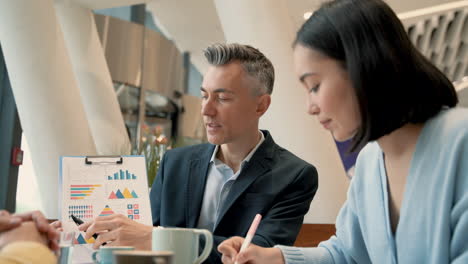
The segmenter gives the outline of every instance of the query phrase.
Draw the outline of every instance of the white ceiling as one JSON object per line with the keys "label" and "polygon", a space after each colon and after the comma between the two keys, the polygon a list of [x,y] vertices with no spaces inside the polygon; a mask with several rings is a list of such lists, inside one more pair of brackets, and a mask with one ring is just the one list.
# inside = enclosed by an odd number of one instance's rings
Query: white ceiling
{"label": "white ceiling", "polygon": [[206,68],[206,64],[201,51],[210,44],[216,42],[225,42],[224,34],[219,21],[213,0],[198,0],[194,1],[188,0],[157,0],[147,4],[147,9],[151,11],[154,20],[158,27],[162,29],[181,51],[190,53],[192,62],[202,73]]}
{"label": "white ceiling", "polygon": [[[207,66],[202,54],[202,50],[210,44],[216,42],[224,42],[225,40],[222,28],[215,7],[214,0],[155,0],[147,3],[147,8],[153,15],[154,20],[163,31],[167,33],[167,37],[174,41],[180,51],[186,51],[190,53],[192,62],[202,73],[205,72]],[[287,10],[296,29],[300,27],[304,21],[303,14],[308,11],[312,11],[318,8],[321,3],[326,0],[286,0],[288,6]],[[387,0],[386,2],[398,13],[418,9],[455,0]],[[276,0],[270,0],[272,4]]]}
{"label": "white ceiling", "polygon": [[[154,20],[159,28],[174,42],[181,52],[190,52],[192,63],[203,73],[207,67],[201,51],[210,44],[216,42],[225,42],[224,34],[215,7],[214,0],[55,0],[58,1],[72,1],[80,5],[93,9],[101,9],[145,3],[147,4],[147,8],[153,15]],[[305,12],[315,10],[320,4],[327,0],[286,0],[288,7],[286,12],[288,12],[295,28],[299,28],[304,21],[303,15]],[[397,13],[413,10],[443,3],[455,1],[456,0],[385,0]],[[273,5],[276,0],[270,0]]]}
{"label": "white ceiling", "polygon": [[[199,0],[195,1],[185,0],[156,0],[148,3],[147,8],[153,15],[154,20],[158,26],[167,34],[167,37],[174,41],[179,50],[190,52],[192,63],[203,73],[206,69],[207,65],[203,56],[202,50],[212,43],[225,41],[224,34],[215,7],[214,0]],[[303,16],[304,12],[317,7],[321,1],[317,0],[288,0],[288,12],[294,24],[297,29],[304,21]]]}
{"label": "white ceiling", "polygon": [[72,2],[84,7],[86,7],[90,9],[102,9],[118,7],[123,6],[127,6],[139,4],[148,3],[153,1],[155,0],[54,0],[57,2]]}

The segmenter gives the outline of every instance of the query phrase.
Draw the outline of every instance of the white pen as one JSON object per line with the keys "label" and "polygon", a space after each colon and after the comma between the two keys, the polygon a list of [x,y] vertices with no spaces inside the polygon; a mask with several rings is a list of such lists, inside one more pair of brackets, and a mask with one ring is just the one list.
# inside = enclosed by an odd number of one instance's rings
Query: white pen
{"label": "white pen", "polygon": [[[250,245],[251,241],[255,234],[258,226],[261,220],[262,216],[259,214],[257,214],[254,219],[249,229],[244,241],[241,246],[239,253],[243,252],[246,248]],[[238,264],[236,260],[235,264]]]}

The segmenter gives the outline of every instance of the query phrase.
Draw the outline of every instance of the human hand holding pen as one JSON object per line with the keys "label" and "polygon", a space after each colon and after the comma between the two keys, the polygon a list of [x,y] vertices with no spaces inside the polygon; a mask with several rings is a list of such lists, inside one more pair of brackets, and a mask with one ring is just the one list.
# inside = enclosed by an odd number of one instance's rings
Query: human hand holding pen
{"label": "human hand holding pen", "polygon": [[236,261],[240,264],[248,263],[251,264],[285,264],[284,259],[281,250],[278,248],[266,248],[262,247],[252,244],[246,249],[241,253],[239,252],[242,244],[245,239],[241,237],[233,237],[228,239],[221,243],[218,247],[218,251],[222,253],[222,263],[227,264],[232,264]]}
{"label": "human hand holding pen", "polygon": [[105,243],[109,244],[112,243],[112,246],[132,246],[139,250],[151,250],[152,232],[153,227],[142,224],[132,220],[125,216],[120,214],[114,214],[112,215],[96,217],[93,221],[87,222],[78,227],[79,230],[86,232],[85,239],[91,238],[95,234],[99,234],[96,238],[92,248],[97,249]]}
{"label": "human hand holding pen", "polygon": [[221,243],[218,247],[218,251],[222,253],[222,262],[226,264],[232,264],[236,263],[241,264],[245,263],[256,264],[285,264],[284,259],[281,250],[277,248],[264,248],[250,243],[256,231],[251,229],[254,228],[255,230],[261,217],[256,216],[247,235],[245,239],[241,237],[233,237],[228,239]]}
{"label": "human hand holding pen", "polygon": [[[254,236],[262,217],[260,214],[257,214],[252,222],[244,241],[243,242],[239,251],[239,253],[241,253],[246,250],[245,249],[249,247],[250,244],[252,239]],[[237,260],[236,262],[235,260],[235,264],[238,264]]]}
{"label": "human hand holding pen", "polygon": [[[73,221],[78,227],[82,225],[83,224],[85,223],[80,219],[76,217],[72,214],[71,213],[71,217]],[[95,233],[91,236],[96,240],[97,240],[98,236],[99,235]],[[105,242],[101,245],[104,246],[106,245],[106,242]],[[82,231],[86,232],[86,230],[79,230]]]}

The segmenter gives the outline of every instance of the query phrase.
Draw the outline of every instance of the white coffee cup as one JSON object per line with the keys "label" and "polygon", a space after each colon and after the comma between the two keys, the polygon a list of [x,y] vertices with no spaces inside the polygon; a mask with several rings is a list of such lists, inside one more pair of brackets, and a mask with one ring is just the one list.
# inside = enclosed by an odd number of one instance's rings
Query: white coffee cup
{"label": "white coffee cup", "polygon": [[144,251],[138,250],[136,251],[115,251],[113,255],[114,255],[114,262],[112,263],[119,264],[137,263],[140,264],[173,264],[173,252],[167,251]]}
{"label": "white coffee cup", "polygon": [[[152,234],[152,251],[170,251],[174,252],[173,264],[198,264],[207,259],[212,249],[213,243],[212,233],[207,230],[199,229],[177,228],[154,227]],[[199,237],[201,234],[205,239],[205,245],[202,253],[199,256]]]}

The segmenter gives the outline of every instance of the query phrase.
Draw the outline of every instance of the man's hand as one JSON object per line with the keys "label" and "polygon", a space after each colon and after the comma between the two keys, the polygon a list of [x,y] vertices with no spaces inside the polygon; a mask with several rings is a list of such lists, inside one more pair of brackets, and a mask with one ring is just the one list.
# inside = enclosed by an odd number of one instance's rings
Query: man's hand
{"label": "man's hand", "polygon": [[93,246],[94,249],[98,249],[104,242],[113,244],[111,246],[132,246],[139,250],[151,250],[152,232],[153,227],[138,223],[120,214],[113,214],[115,215],[97,217],[94,221],[88,222],[83,224],[78,227],[80,231],[85,231],[86,233],[85,239],[91,238],[93,234],[99,234]]}
{"label": "man's hand", "polygon": [[46,235],[40,233],[34,222],[28,221],[29,222],[24,222],[19,226],[15,228],[8,231],[5,231],[0,234],[0,248],[1,248],[8,244],[13,242],[24,241],[31,241],[40,243],[47,246],[48,244],[48,239]]}
{"label": "man's hand", "polygon": [[251,244],[243,252],[239,252],[243,242],[245,238],[239,237],[233,237],[228,239],[221,243],[218,247],[218,251],[223,254],[222,257],[222,262],[225,264],[232,264],[237,262],[239,264],[247,263],[252,264],[285,264],[284,259],[281,250],[277,248],[265,248],[261,247]]}

